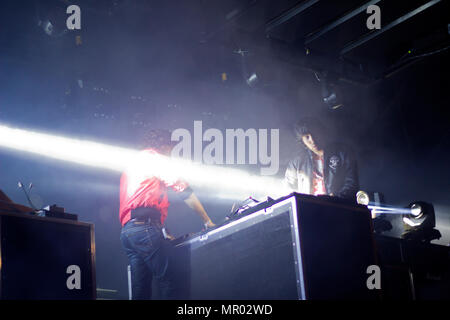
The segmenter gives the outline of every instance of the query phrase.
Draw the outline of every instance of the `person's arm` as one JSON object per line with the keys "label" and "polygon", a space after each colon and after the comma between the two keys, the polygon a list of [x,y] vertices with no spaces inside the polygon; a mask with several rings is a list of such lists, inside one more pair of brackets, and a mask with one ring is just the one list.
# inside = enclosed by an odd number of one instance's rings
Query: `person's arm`
{"label": "person's arm", "polygon": [[298,191],[298,186],[297,169],[294,163],[291,159],[289,162],[287,167],[285,173],[284,185],[291,189],[293,191]]}
{"label": "person's arm", "polygon": [[345,157],[344,165],[344,169],[345,173],[344,183],[341,189],[337,192],[336,196],[344,198],[352,199],[356,199],[356,194],[359,189],[359,181],[357,161],[353,152],[349,150],[347,150]]}
{"label": "person's arm", "polygon": [[210,218],[199,200],[193,192],[192,192],[189,197],[184,200],[184,202],[200,216],[204,223],[206,227],[214,227],[215,225]]}
{"label": "person's arm", "polygon": [[309,176],[303,171],[298,169],[303,167],[302,164],[304,160],[299,157],[290,161],[285,172],[285,177],[283,183],[284,186],[295,192],[306,194],[311,194],[311,184]]}
{"label": "person's arm", "polygon": [[192,209],[198,214],[203,221],[205,227],[214,227],[215,225],[210,219],[201,203],[194,193],[191,187],[184,181],[178,180],[176,183],[169,185],[184,202]]}

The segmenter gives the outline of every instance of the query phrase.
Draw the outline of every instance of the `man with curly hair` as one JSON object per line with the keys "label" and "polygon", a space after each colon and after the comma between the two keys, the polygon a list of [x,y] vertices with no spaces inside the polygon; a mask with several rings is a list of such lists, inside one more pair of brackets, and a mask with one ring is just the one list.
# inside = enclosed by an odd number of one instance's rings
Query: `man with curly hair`
{"label": "man with curly hair", "polygon": [[285,173],[285,181],[292,190],[300,193],[316,195],[329,195],[352,200],[356,200],[356,194],[359,189],[359,184],[357,164],[354,154],[349,147],[343,144],[335,143],[329,143],[326,139],[326,130],[320,121],[314,118],[305,118],[296,124],[294,130],[296,138],[300,145],[299,154],[296,158],[290,161]]}

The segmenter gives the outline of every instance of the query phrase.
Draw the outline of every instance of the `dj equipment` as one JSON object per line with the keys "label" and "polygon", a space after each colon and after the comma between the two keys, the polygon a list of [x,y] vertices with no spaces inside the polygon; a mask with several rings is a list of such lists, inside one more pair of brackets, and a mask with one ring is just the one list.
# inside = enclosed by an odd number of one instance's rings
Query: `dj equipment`
{"label": "dj equipment", "polygon": [[92,224],[50,217],[42,217],[25,213],[34,212],[32,208],[16,204],[6,197],[1,197],[0,202],[0,299],[96,299],[94,226]]}
{"label": "dj equipment", "polygon": [[57,218],[73,220],[78,220],[78,216],[75,214],[66,213],[64,208],[55,206],[57,205],[52,205],[38,211],[37,215],[40,216]]}
{"label": "dj equipment", "polygon": [[188,299],[379,299],[381,290],[370,290],[366,284],[370,275],[367,273],[368,267],[377,264],[374,246],[371,214],[367,207],[325,196],[318,197],[293,193],[286,197],[261,203],[243,212],[239,215],[214,229],[179,240],[174,250],[173,264],[176,268],[179,298]]}

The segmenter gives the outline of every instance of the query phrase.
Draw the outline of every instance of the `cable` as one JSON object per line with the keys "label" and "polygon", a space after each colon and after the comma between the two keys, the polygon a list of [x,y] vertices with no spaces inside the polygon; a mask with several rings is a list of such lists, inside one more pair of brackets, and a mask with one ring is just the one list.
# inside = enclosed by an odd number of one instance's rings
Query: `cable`
{"label": "cable", "polygon": [[410,51],[402,56],[397,63],[395,63],[392,67],[402,63],[405,63],[411,60],[429,56],[442,52],[450,48],[450,45],[443,48],[438,49],[433,51],[408,57],[409,58],[404,59],[409,53]]}
{"label": "cable", "polygon": [[18,184],[19,188],[21,188],[25,194],[25,195],[30,206],[36,211],[38,210],[32,202],[22,183],[19,180]]}

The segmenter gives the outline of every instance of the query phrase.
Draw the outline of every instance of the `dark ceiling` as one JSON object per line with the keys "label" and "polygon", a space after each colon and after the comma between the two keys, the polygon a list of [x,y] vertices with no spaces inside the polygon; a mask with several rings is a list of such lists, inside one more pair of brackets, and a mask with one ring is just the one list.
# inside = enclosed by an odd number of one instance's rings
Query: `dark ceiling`
{"label": "dark ceiling", "polygon": [[[326,76],[328,86],[347,96],[348,108],[340,113],[342,117],[358,121],[363,117],[362,125],[368,126],[379,113],[384,122],[403,120],[408,134],[416,132],[411,125],[417,117],[429,120],[428,127],[437,122],[440,129],[447,119],[443,106],[448,105],[443,93],[448,86],[442,61],[448,60],[450,40],[448,22],[449,2],[440,0],[378,1],[285,0],[281,1],[258,0],[204,0],[186,1],[82,0],[77,2],[82,11],[82,30],[68,31],[65,27],[67,6],[73,2],[66,0],[2,1],[0,15],[0,62],[4,63],[5,77],[11,84],[19,72],[41,74],[41,78],[51,77],[54,95],[62,95],[59,102],[69,117],[83,117],[94,114],[91,107],[83,108],[83,99],[100,106],[95,114],[109,114],[104,105],[110,105],[109,117],[119,117],[122,113],[112,106],[125,95],[135,97],[131,103],[141,102],[143,92],[177,92],[194,90],[200,81],[218,81],[221,73],[226,72],[230,81],[237,79],[240,84],[254,72],[258,74],[266,93],[286,104],[284,112],[295,112],[297,104],[314,104],[317,100],[297,101],[299,87],[307,83],[315,83],[315,87],[306,87],[312,97],[316,96],[319,104],[321,88],[317,80]],[[377,4],[381,10],[381,30],[367,30],[366,21],[369,16],[364,9],[370,4]],[[395,115],[395,108],[387,107],[395,96],[398,101],[406,102],[408,112]],[[76,90],[80,80],[94,89],[88,96]],[[46,34],[42,27],[47,20],[54,26],[51,34]],[[359,95],[363,90],[378,101],[371,103]],[[445,136],[448,131],[439,129],[431,135]],[[424,93],[419,97],[413,96],[408,88]],[[433,105],[425,110],[421,104],[427,103],[433,98]],[[8,68],[13,65],[17,68],[7,78]],[[212,107],[202,113],[220,111]],[[75,44],[78,36],[81,44]]]}
{"label": "dark ceiling", "polygon": [[[221,1],[221,8],[215,7],[219,1],[204,1],[209,4],[205,11],[215,8],[214,14],[209,15],[208,24],[209,33],[207,39],[229,37],[238,42],[244,43],[251,39],[258,39],[262,43],[273,42],[291,51],[292,56],[289,62],[318,70],[326,69],[338,73],[340,77],[370,85],[375,81],[386,77],[405,66],[418,61],[418,56],[445,48],[449,45],[448,26],[448,16],[443,12],[450,12],[449,3],[445,1],[414,0],[410,1],[373,1],[350,0],[340,1],[314,0],[294,1],[246,1],[246,5],[239,1]],[[381,30],[369,30],[366,26],[366,21],[370,15],[365,12],[369,4],[377,4],[381,10]]]}
{"label": "dark ceiling", "polygon": [[[343,78],[369,84],[423,58],[422,54],[428,54],[449,46],[448,17],[444,12],[450,12],[448,1],[439,0],[379,1],[343,0],[339,1],[325,0],[285,0],[281,1],[259,0],[222,0],[168,1],[98,0],[94,1],[78,1],[83,13],[83,25],[89,25],[79,32],[87,37],[94,31],[100,31],[103,26],[109,30],[110,39],[119,39],[122,33],[142,40],[159,38],[183,40],[194,45],[200,43],[220,43],[233,49],[272,46],[274,53],[286,58],[290,63],[309,68],[333,71]],[[17,54],[20,48],[23,56],[28,52],[34,56],[36,49],[28,46],[38,35],[37,24],[39,20],[51,20],[54,28],[51,38],[70,37],[65,29],[66,7],[73,2],[66,0],[35,0],[31,1],[6,1],[1,12],[3,30],[1,39],[3,44],[2,49],[11,50]],[[364,9],[370,4],[377,4],[381,10],[381,30],[367,30],[366,21],[369,16]]]}
{"label": "dark ceiling", "polygon": [[[0,79],[11,96],[21,97],[24,107],[31,101],[41,101],[38,115],[32,114],[29,107],[2,108],[0,116],[10,115],[11,119],[38,119],[41,114],[46,121],[61,122],[61,118],[82,120],[88,117],[100,117],[134,122],[144,113],[155,113],[161,104],[174,110],[179,103],[202,105],[194,111],[202,116],[224,113],[224,106],[213,102],[244,94],[245,81],[254,71],[258,76],[259,82],[255,89],[284,105],[280,112],[289,115],[302,109],[315,109],[323,103],[322,98],[335,91],[346,107],[327,114],[345,134],[349,125],[361,129],[351,133],[361,138],[355,144],[388,143],[414,154],[421,150],[433,153],[438,149],[445,151],[448,134],[447,97],[448,82],[443,61],[448,60],[450,39],[448,22],[449,2],[440,0],[378,1],[285,0],[281,1],[258,0],[202,0],[186,1],[82,0],[77,2],[82,11],[82,30],[68,31],[65,26],[67,6],[74,2],[66,0],[2,1],[0,15],[0,61],[4,71]],[[369,30],[366,25],[368,4],[377,4],[381,10],[381,30]],[[222,86],[221,73],[226,73],[228,82],[238,87],[234,92],[224,91],[214,96],[204,83]],[[32,90],[35,75],[40,79],[39,84],[48,87]],[[49,20],[52,24],[52,33],[45,33],[42,26]],[[156,97],[164,91],[166,97],[150,102],[146,93]],[[418,118],[426,130],[416,131]],[[58,112],[51,111],[58,104]]]}

